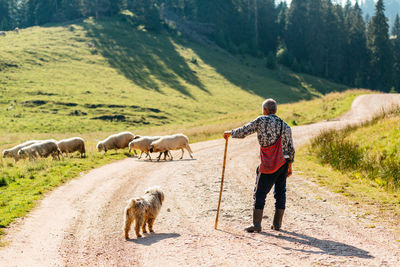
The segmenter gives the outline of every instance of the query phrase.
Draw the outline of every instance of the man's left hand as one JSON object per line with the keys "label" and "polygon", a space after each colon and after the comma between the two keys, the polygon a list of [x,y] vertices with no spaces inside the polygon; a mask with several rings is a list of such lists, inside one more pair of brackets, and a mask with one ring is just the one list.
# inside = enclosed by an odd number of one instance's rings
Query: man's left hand
{"label": "man's left hand", "polygon": [[292,163],[289,163],[288,172],[287,177],[290,177],[292,174]]}
{"label": "man's left hand", "polygon": [[223,137],[225,137],[223,138],[227,140],[231,135],[231,131],[225,131]]}

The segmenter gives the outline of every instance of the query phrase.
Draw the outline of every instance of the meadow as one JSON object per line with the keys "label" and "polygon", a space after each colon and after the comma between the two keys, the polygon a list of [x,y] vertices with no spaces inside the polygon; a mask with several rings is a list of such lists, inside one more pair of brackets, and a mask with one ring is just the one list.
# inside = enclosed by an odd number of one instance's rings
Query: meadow
{"label": "meadow", "polygon": [[261,114],[261,103],[267,97],[273,97],[280,104],[278,114],[292,125],[299,125],[334,118],[349,110],[352,101],[357,95],[368,92],[363,90],[346,91],[346,87],[312,76],[294,73],[284,68],[280,70],[268,70],[263,59],[228,54],[215,46],[204,46],[190,41],[171,29],[165,29],[160,33],[148,32],[143,26],[135,24],[129,16],[121,15],[98,21],[90,20],[22,29],[19,34],[11,32],[4,38],[0,38],[0,151],[30,139],[60,139],[72,136],[82,136],[86,141],[88,155],[86,159],[75,157],[54,161],[47,159],[32,162],[22,161],[15,163],[10,159],[0,159],[0,228],[6,227],[16,218],[22,216],[33,207],[38,199],[55,187],[91,169],[128,156],[127,151],[103,155],[95,151],[96,143],[112,133],[128,130],[135,134],[152,135],[182,132],[189,136],[191,142],[220,138],[223,131],[237,127]]}
{"label": "meadow", "polygon": [[394,225],[398,225],[400,218],[400,143],[399,139],[400,109],[396,108],[390,112],[380,114],[371,120],[356,126],[350,126],[341,130],[330,130],[322,133],[310,142],[311,144],[297,151],[296,160],[296,169],[306,176],[311,178],[316,182],[334,192],[344,195],[357,204],[366,204],[366,216],[371,213],[385,221],[391,221]]}

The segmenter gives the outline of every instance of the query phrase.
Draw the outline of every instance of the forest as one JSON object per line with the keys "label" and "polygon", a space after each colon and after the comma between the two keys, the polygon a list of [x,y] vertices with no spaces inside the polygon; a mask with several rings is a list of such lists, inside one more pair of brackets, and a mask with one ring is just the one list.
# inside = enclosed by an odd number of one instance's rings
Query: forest
{"label": "forest", "polygon": [[133,13],[137,22],[145,26],[148,30],[156,33],[172,26],[167,23],[166,17],[174,16],[192,26],[195,31],[232,54],[245,54],[265,58],[265,64],[267,68],[280,70],[284,65],[294,71],[311,74],[353,87],[366,88],[387,92],[400,92],[400,21],[397,13],[392,26],[388,24],[388,19],[385,15],[385,4],[383,0],[376,1],[374,15],[364,15],[360,6],[349,1],[343,6],[328,0],[292,0],[290,6],[283,2],[277,3],[273,0],[125,0],[0,0],[0,30],[8,30],[46,24],[72,21],[92,17],[98,19],[108,16],[115,16],[127,10]]}

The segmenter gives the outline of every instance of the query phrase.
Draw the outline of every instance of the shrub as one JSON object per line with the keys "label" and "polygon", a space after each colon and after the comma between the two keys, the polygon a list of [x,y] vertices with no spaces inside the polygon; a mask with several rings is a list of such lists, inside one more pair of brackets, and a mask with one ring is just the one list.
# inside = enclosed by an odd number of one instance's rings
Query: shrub
{"label": "shrub", "polygon": [[[386,186],[387,189],[392,188],[396,189],[400,188],[400,165],[398,151],[395,149],[389,153],[385,150],[378,153],[372,153],[368,150],[353,142],[346,139],[352,131],[360,127],[377,123],[381,119],[389,114],[382,114],[360,126],[350,126],[342,130],[330,130],[323,132],[311,141],[311,145],[309,149],[309,153],[314,155],[319,159],[321,163],[330,165],[334,168],[343,172],[351,172],[356,171],[360,173],[365,177],[378,182],[381,186]],[[394,110],[393,113],[398,114],[398,110]]]}
{"label": "shrub", "polygon": [[266,66],[267,68],[272,69],[276,69],[277,65],[276,58],[275,54],[271,52],[269,52],[267,57]]}

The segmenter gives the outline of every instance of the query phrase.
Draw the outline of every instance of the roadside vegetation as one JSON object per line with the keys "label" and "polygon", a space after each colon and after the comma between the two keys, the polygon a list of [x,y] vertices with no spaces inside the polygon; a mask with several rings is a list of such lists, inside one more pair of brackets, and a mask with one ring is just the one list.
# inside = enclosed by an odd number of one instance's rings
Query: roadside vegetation
{"label": "roadside vegetation", "polygon": [[296,168],[309,177],[314,177],[315,181],[333,191],[342,194],[359,203],[375,205],[379,212],[385,212],[392,215],[381,217],[385,220],[389,219],[400,221],[400,108],[396,107],[392,111],[380,114],[368,122],[355,126],[350,126],[341,130],[331,130],[323,132],[313,140],[309,146],[301,148],[296,154]]}
{"label": "roadside vegetation", "polygon": [[369,92],[360,90],[346,91],[346,87],[312,76],[294,73],[284,68],[280,70],[268,70],[262,60],[247,56],[233,56],[214,46],[204,46],[188,41],[174,31],[164,30],[157,34],[147,32],[142,26],[130,23],[129,16],[121,15],[97,21],[90,19],[72,24],[58,24],[24,29],[17,33],[9,32],[6,37],[0,39],[0,126],[0,151],[31,139],[61,139],[73,136],[80,136],[86,140],[87,158],[82,159],[77,156],[56,161],[45,159],[34,161],[23,160],[16,163],[11,159],[0,159],[0,228],[7,227],[15,218],[23,216],[47,192],[65,182],[91,169],[128,156],[127,151],[112,152],[102,155],[95,150],[96,143],[111,134],[122,131],[130,131],[135,134],[150,135],[184,132],[194,142],[220,138],[223,131],[237,127],[261,114],[261,102],[267,97],[275,98],[280,104],[279,115],[294,126],[337,117],[349,109],[352,101],[357,95]]}

